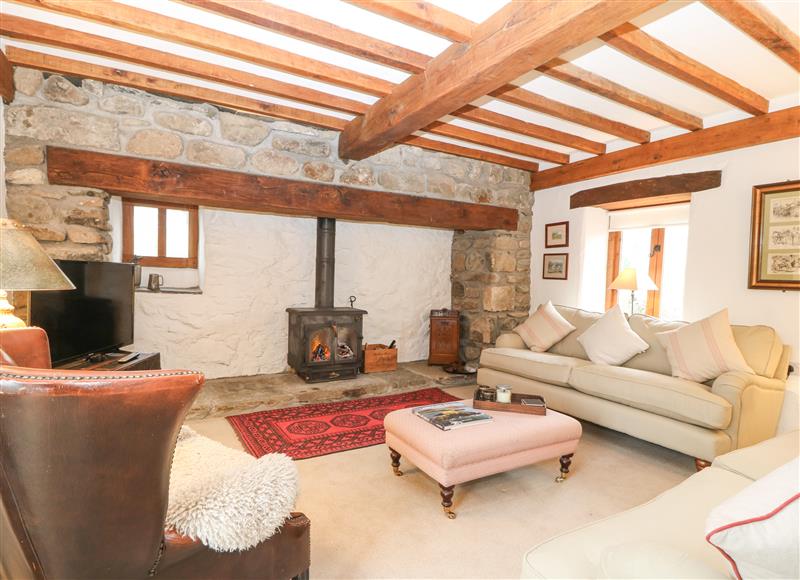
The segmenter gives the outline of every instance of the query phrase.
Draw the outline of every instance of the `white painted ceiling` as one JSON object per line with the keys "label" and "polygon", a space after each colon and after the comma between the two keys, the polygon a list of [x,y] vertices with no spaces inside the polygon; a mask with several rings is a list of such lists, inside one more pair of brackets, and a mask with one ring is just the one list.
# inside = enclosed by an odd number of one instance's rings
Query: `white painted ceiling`
{"label": "white painted ceiling", "polygon": [[[649,34],[770,100],[771,111],[798,104],[800,97],[800,75],[785,62],[699,2],[672,0],[632,21]],[[563,56],[581,67],[703,119],[705,127],[749,116],[728,103],[637,61],[596,40]],[[10,14],[107,37],[237,69],[369,103],[376,101],[376,97],[194,48],[2,0],[0,14]],[[115,0],[122,3],[192,22],[397,83],[407,78],[408,73],[354,57],[169,0]],[[433,57],[452,44],[447,40],[378,15],[341,0],[272,0],[273,3]],[[653,132],[653,140],[686,132],[661,120],[535,72],[514,82],[544,96]],[[347,119],[347,114],[128,63],[5,38],[2,43],[108,66],[113,66],[294,107],[322,112]],[[486,97],[477,103],[486,109],[609,144],[609,151],[635,145],[598,131]],[[507,0],[431,0],[433,4],[480,23],[506,4]],[[570,154],[572,161],[592,156],[569,148],[448,116],[449,123]],[[794,31],[800,30],[800,0],[759,0]],[[491,149],[425,133],[425,137],[485,150]],[[554,166],[540,161],[541,170]],[[506,156],[524,157],[496,150]]]}

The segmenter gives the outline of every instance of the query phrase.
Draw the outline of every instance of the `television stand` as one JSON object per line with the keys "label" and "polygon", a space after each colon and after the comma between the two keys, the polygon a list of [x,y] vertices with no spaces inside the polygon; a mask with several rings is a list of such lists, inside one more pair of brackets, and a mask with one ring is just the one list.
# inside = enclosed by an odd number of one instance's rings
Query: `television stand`
{"label": "television stand", "polygon": [[120,360],[132,354],[131,352],[121,351],[116,351],[112,352],[95,354],[54,367],[61,370],[88,371],[109,371],[118,372],[152,370],[161,370],[160,353],[135,353],[139,355],[125,363]]}

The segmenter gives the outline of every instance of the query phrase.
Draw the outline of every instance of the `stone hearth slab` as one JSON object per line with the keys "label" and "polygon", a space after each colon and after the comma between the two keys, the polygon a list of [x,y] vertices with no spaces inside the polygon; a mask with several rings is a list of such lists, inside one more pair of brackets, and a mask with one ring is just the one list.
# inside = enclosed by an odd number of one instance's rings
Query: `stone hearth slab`
{"label": "stone hearth slab", "polygon": [[[187,417],[188,420],[227,416],[262,410],[288,407],[305,404],[329,402],[390,394],[437,386],[445,387],[454,386],[441,381],[452,378],[439,367],[430,367],[424,362],[401,363],[396,371],[381,373],[362,374],[354,379],[308,384],[293,373],[285,373],[221,378],[208,380],[195,401]],[[474,379],[467,378],[464,384],[470,384]]]}

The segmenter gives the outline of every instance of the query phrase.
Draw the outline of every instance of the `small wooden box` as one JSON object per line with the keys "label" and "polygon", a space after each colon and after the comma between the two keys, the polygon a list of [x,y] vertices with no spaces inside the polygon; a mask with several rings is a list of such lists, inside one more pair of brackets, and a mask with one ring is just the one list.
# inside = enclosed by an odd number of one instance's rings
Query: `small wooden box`
{"label": "small wooden box", "polygon": [[[539,395],[519,394],[512,393],[510,403],[502,403],[473,399],[473,407],[477,409],[495,411],[511,412],[536,415],[546,415],[546,407],[523,405],[520,399],[533,398],[541,398]],[[478,393],[476,389],[475,396]]]}
{"label": "small wooden box", "polygon": [[385,345],[381,344],[367,344],[364,349],[364,358],[363,373],[369,373],[393,371],[397,369],[397,347],[389,348]]}

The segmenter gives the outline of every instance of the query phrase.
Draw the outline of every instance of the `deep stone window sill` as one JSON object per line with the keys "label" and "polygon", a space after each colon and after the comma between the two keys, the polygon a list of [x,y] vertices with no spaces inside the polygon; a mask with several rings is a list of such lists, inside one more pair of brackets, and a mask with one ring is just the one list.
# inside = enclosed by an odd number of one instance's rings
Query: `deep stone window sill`
{"label": "deep stone window sill", "polygon": [[154,291],[150,290],[146,287],[139,287],[134,290],[137,292],[153,294],[184,294],[199,295],[203,293],[201,288],[198,287],[182,288],[162,287],[159,291]]}

